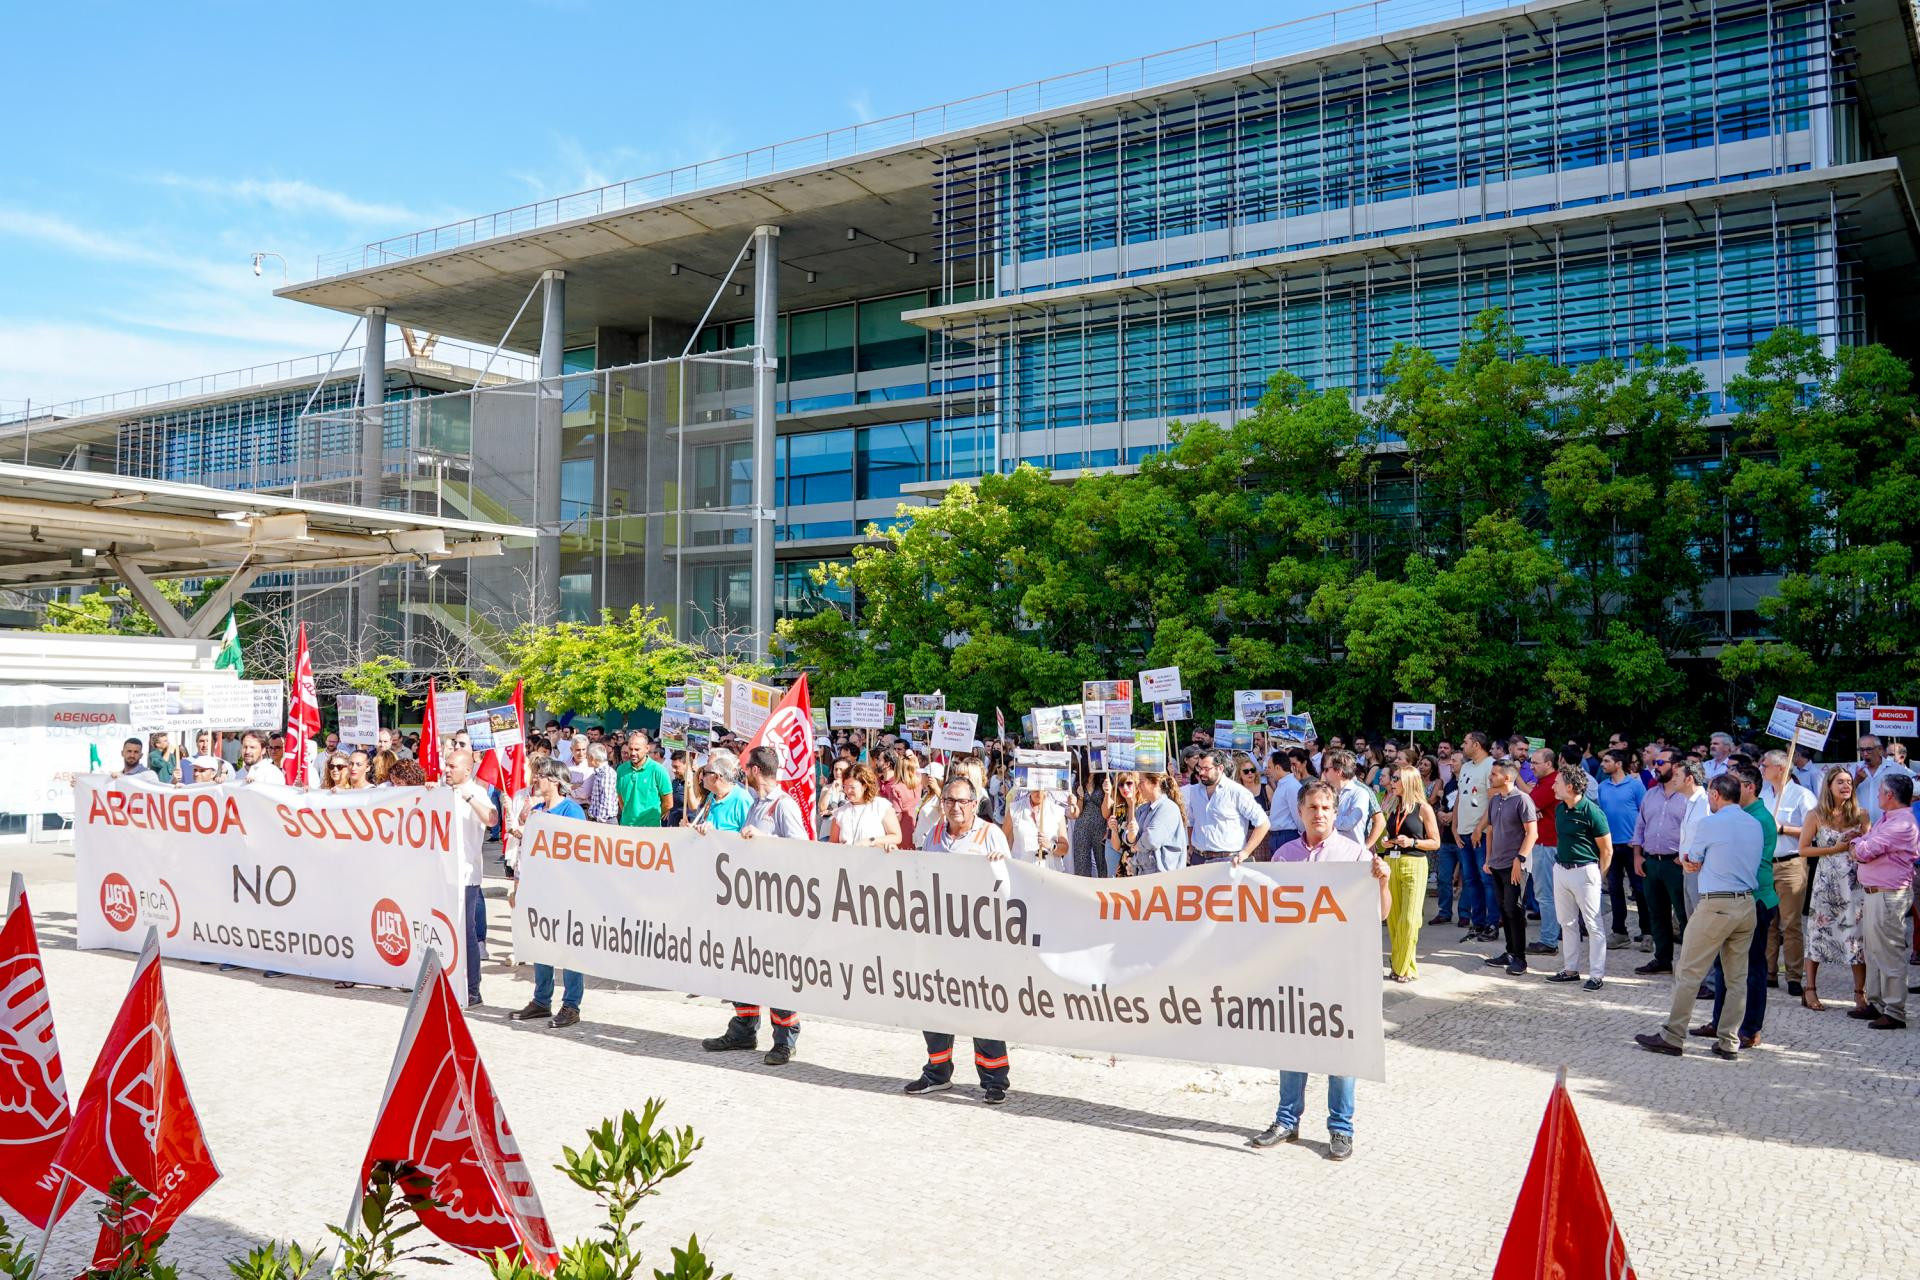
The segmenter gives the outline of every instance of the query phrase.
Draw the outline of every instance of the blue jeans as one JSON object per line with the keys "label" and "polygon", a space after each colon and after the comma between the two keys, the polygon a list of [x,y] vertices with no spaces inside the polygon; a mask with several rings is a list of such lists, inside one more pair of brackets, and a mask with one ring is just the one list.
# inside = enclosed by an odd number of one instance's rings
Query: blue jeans
{"label": "blue jeans", "polygon": [[1476,843],[1470,839],[1460,848],[1461,872],[1463,884],[1461,907],[1463,919],[1470,913],[1472,926],[1483,928],[1499,927],[1503,920],[1499,894],[1492,877],[1482,866],[1487,853],[1485,840]]}
{"label": "blue jeans", "polygon": [[[1452,883],[1454,872],[1461,862],[1461,852],[1457,845],[1450,841],[1443,841],[1437,853],[1435,864],[1437,910],[1435,919],[1445,918],[1450,920],[1453,916],[1454,892]],[[1463,886],[1461,897],[1462,917],[1466,915],[1467,894]]]}
{"label": "blue jeans", "polygon": [[[1528,873],[1530,885],[1537,900],[1541,921],[1538,940],[1544,944],[1557,947],[1560,941],[1561,927],[1557,920],[1552,874],[1555,864],[1555,847],[1537,845],[1529,856]],[[1574,921],[1574,928],[1579,929],[1579,921]]]}
{"label": "blue jeans", "polygon": [[[533,1002],[545,1006],[550,1006],[554,985],[555,970],[552,965],[536,963],[534,967],[534,981]],[[561,971],[562,981],[563,1004],[578,1009],[581,1005],[584,989],[584,975],[577,971],[567,969]]]}
{"label": "blue jeans", "polygon": [[469,1003],[478,1003],[480,999],[481,967],[487,928],[487,922],[485,902],[480,885],[470,885],[465,888],[466,959],[467,997]]}
{"label": "blue jeans", "polygon": [[[1747,1003],[1738,1032],[1739,1036],[1750,1037],[1757,1035],[1764,1025],[1767,999],[1766,964],[1766,937],[1769,927],[1779,910],[1761,903],[1755,898],[1755,935],[1749,946],[1747,979]],[[1712,1024],[1718,1028],[1725,1000],[1725,980],[1720,963],[1716,959],[1707,980],[1714,993]]]}
{"label": "blue jeans", "polygon": [[[1328,1131],[1353,1136],[1352,1122],[1355,1103],[1356,1078],[1348,1076],[1329,1076],[1327,1093]],[[1279,1103],[1274,1122],[1284,1129],[1298,1129],[1304,1108],[1307,1073],[1282,1070],[1279,1074]]]}

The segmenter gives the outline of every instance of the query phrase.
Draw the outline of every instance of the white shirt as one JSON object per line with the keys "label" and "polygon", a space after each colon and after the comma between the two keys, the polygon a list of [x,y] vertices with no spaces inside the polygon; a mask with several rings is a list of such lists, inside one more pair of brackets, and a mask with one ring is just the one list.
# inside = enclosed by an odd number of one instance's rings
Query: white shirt
{"label": "white shirt", "polygon": [[1815,763],[1811,763],[1803,768],[1797,768],[1792,771],[1794,779],[1803,787],[1817,796],[1821,786],[1825,770],[1828,766]]}
{"label": "white shirt", "polygon": [[1882,814],[1879,798],[1880,783],[1886,777],[1898,774],[1912,776],[1910,770],[1887,755],[1879,767],[1856,785],[1856,798],[1861,807],[1865,810],[1873,824],[1879,824]]}
{"label": "white shirt", "polygon": [[491,806],[488,789],[470,777],[466,782],[450,788],[454,798],[454,819],[451,844],[455,853],[459,858],[461,870],[460,883],[462,888],[479,886],[483,883],[484,865],[484,844],[486,825],[476,813],[472,802],[476,799]]}
{"label": "white shirt", "polygon": [[1271,788],[1269,808],[1269,825],[1271,833],[1300,830],[1300,819],[1297,806],[1298,796],[1303,783],[1290,772]]}
{"label": "white shirt", "polygon": [[1056,855],[1057,839],[1065,834],[1065,813],[1051,797],[1044,798],[1037,817],[1026,794],[1020,794],[1010,809],[1010,823],[1013,829],[1012,855],[1030,861],[1039,861],[1057,868],[1065,861]]}
{"label": "white shirt", "polygon": [[1252,793],[1232,779],[1221,776],[1210,795],[1206,787],[1199,783],[1188,784],[1183,791],[1191,826],[1190,838],[1194,849],[1204,853],[1237,853],[1243,849],[1251,832],[1267,820]]}
{"label": "white shirt", "polygon": [[262,783],[283,786],[287,785],[283,771],[270,760],[264,758],[245,770],[245,782],[249,784]]}
{"label": "white shirt", "polygon": [[1477,827],[1486,812],[1490,789],[1490,778],[1493,762],[1490,755],[1478,761],[1466,761],[1459,769],[1455,797],[1455,832],[1463,843]]}
{"label": "white shirt", "polygon": [[846,844],[860,844],[878,841],[884,837],[884,813],[893,811],[892,803],[880,797],[860,804],[844,804],[837,808],[832,819],[839,834],[840,842]]}
{"label": "white shirt", "polygon": [[1678,853],[1698,861],[1697,829],[1702,820],[1710,814],[1711,808],[1708,796],[1708,788],[1701,786],[1687,800],[1687,808],[1682,818],[1678,846]]}
{"label": "white shirt", "polygon": [[[1789,826],[1802,827],[1807,815],[1817,804],[1816,797],[1808,790],[1790,779],[1784,787],[1784,794],[1776,798],[1774,786],[1769,782],[1764,784],[1760,794],[1761,801],[1773,815],[1777,826],[1783,828]],[[1775,853],[1776,859],[1796,854],[1800,846],[1800,837],[1791,835],[1782,830],[1778,834]]]}
{"label": "white shirt", "polygon": [[956,837],[949,837],[946,822],[930,822],[925,825],[922,847],[928,852],[952,852],[985,855],[996,852],[1005,855],[1011,852],[1006,839],[1000,828],[977,818],[974,825],[968,832]]}
{"label": "white shirt", "polygon": [[1705,777],[1709,783],[1727,771],[1728,761],[1710,758],[1704,764]]}

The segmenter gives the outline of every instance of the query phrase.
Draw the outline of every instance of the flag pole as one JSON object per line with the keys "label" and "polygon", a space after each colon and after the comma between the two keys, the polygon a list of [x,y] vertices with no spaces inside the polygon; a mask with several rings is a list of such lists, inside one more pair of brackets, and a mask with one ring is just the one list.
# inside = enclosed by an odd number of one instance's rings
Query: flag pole
{"label": "flag pole", "polygon": [[61,1208],[68,1188],[72,1180],[70,1173],[63,1169],[61,1181],[54,1198],[48,1221],[40,1239],[27,1280],[35,1280],[38,1275],[55,1226],[63,1215]]}

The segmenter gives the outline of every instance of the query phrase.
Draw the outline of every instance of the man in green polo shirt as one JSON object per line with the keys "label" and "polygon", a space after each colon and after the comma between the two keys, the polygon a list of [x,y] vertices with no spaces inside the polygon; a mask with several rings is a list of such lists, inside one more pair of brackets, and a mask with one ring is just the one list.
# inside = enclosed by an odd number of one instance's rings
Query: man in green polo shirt
{"label": "man in green polo shirt", "polygon": [[671,802],[672,782],[665,766],[652,755],[650,734],[637,728],[629,734],[626,743],[626,759],[617,770],[616,787],[619,803],[619,825],[633,827],[657,827],[661,825],[664,807]]}
{"label": "man in green polo shirt", "polygon": [[[1741,787],[1740,800],[1741,809],[1758,821],[1762,830],[1762,847],[1754,893],[1756,932],[1765,932],[1779,912],[1779,903],[1772,867],[1779,835],[1775,817],[1759,796],[1763,780],[1759,767],[1742,757],[1729,765],[1728,772],[1738,778]],[[1746,1050],[1760,1046],[1768,989],[1765,967],[1765,940],[1757,947],[1749,943],[1749,972],[1747,976],[1747,1004],[1739,1029],[1739,1047]],[[1711,1021],[1692,1030],[1692,1034],[1715,1038],[1725,998],[1725,980],[1717,962],[1706,983],[1713,991],[1714,1007]],[[1753,968],[1755,955],[1759,960],[1758,969]]]}
{"label": "man in green polo shirt", "polygon": [[1556,913],[1561,923],[1561,968],[1548,981],[1567,983],[1580,981],[1578,954],[1582,928],[1587,937],[1588,965],[1584,990],[1597,991],[1604,986],[1607,940],[1600,913],[1601,892],[1614,852],[1609,820],[1599,806],[1587,797],[1585,772],[1574,764],[1561,767],[1554,777],[1555,819],[1558,843],[1554,851],[1555,865],[1552,881]]}

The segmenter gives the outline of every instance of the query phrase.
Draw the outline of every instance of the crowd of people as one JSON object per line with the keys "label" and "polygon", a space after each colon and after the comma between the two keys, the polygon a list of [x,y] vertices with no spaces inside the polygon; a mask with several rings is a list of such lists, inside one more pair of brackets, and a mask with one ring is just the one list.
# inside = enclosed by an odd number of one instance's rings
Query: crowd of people
{"label": "crowd of people", "polygon": [[[1880,1031],[1906,1028],[1907,965],[1920,962],[1914,871],[1920,843],[1904,746],[1860,735],[1856,761],[1820,764],[1806,747],[1768,750],[1721,732],[1694,747],[1668,742],[1547,745],[1475,731],[1427,749],[1356,735],[1250,752],[1220,749],[1199,729],[1167,771],[1094,772],[1084,748],[1033,788],[1011,742],[937,758],[896,736],[839,734],[820,742],[815,839],[821,842],[1017,858],[1065,874],[1109,878],[1148,875],[1221,861],[1350,861],[1370,864],[1387,933],[1386,981],[1416,982],[1422,932],[1458,927],[1458,942],[1490,944],[1485,964],[1520,979],[1546,960],[1546,981],[1592,992],[1605,987],[1609,949],[1639,948],[1637,975],[1672,979],[1668,1022],[1636,1040],[1649,1051],[1676,1055],[1694,1037],[1728,1060],[1766,1043],[1769,992],[1779,990],[1819,1013],[1821,967],[1851,977],[1851,1016]],[[647,731],[569,730],[555,720],[528,734],[527,788],[510,796],[478,783],[465,731],[441,742],[442,782],[463,796],[468,1002],[478,1004],[486,921],[480,890],[482,843],[498,837],[511,876],[521,835],[534,812],[637,827],[664,826],[807,839],[806,819],[780,782],[775,752],[723,734],[706,754],[664,750]],[[126,742],[123,772],[191,785],[230,780],[284,785],[284,737],[252,731],[232,741],[204,733],[184,760],[163,736]],[[382,729],[375,745],[345,749],[328,733],[307,786],[328,791],[423,784],[417,739]],[[584,976],[536,964],[532,1000],[509,1016],[562,1029],[579,1021]],[[1298,1139],[1306,1077],[1283,1071],[1275,1122],[1249,1142],[1260,1149]],[[917,1095],[952,1087],[954,1037],[927,1031],[927,1062],[904,1090]],[[973,1059],[986,1102],[1004,1102],[1010,1082],[1005,1042],[977,1039]],[[1354,1080],[1328,1081],[1330,1156],[1352,1154]],[[709,1051],[757,1050],[762,1008],[737,1002],[724,1032],[703,1042]],[[791,1061],[801,1028],[796,1012],[770,1008],[769,1066]],[[1697,1027],[1688,1025],[1700,1001],[1712,1011]]]}

